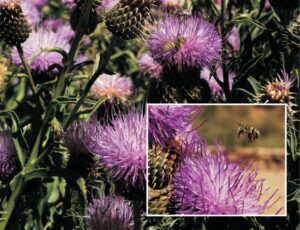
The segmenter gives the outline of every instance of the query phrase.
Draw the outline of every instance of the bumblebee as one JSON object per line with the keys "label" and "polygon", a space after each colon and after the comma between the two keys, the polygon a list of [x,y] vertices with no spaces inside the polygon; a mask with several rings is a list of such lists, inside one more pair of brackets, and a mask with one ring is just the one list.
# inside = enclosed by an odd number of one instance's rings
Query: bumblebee
{"label": "bumblebee", "polygon": [[251,143],[253,142],[260,137],[260,131],[256,128],[252,126],[249,126],[244,124],[238,123],[239,126],[238,131],[238,139],[242,133],[243,134],[247,135],[248,138]]}

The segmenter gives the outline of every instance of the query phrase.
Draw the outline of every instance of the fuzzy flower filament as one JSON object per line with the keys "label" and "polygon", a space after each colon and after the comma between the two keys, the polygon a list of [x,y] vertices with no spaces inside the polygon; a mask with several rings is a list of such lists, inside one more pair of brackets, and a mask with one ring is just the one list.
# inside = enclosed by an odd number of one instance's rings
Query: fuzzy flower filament
{"label": "fuzzy flower filament", "polygon": [[127,230],[133,230],[133,221],[132,208],[129,202],[124,200],[123,198],[118,196],[114,197],[110,196],[101,197],[94,199],[87,209],[87,214],[90,221],[90,225],[92,230],[118,230],[122,229]]}
{"label": "fuzzy flower filament", "polygon": [[148,41],[149,45],[148,46],[150,54],[158,63],[177,66],[179,67],[200,68],[204,66],[209,66],[215,63],[219,59],[222,46],[222,40],[214,25],[203,19],[197,16],[182,17],[172,16],[166,16],[158,22],[157,29],[153,31]]}
{"label": "fuzzy flower filament", "polygon": [[175,174],[172,183],[173,194],[172,199],[175,205],[174,206],[177,214],[254,214],[252,215],[262,214],[267,209],[270,202],[277,191],[270,196],[266,201],[261,201],[261,197],[263,193],[263,179],[257,179],[258,169],[251,169],[252,163],[243,169],[238,162],[228,160],[228,152],[222,149],[218,149],[218,153],[213,156],[208,150],[200,156],[191,158],[186,158],[180,169]]}
{"label": "fuzzy flower filament", "polygon": [[146,165],[146,154],[147,150],[146,145],[146,118],[139,112],[130,112],[125,115],[119,115],[109,124],[103,127],[103,131],[98,136],[94,137],[94,141],[87,145],[91,152],[100,157],[101,164],[108,169],[112,177],[117,181],[129,188],[133,188],[142,190],[145,189]]}

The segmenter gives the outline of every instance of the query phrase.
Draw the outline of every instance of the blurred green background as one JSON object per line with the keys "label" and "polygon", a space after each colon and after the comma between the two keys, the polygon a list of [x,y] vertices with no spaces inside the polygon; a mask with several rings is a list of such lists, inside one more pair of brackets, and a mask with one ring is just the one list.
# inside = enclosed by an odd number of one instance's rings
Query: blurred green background
{"label": "blurred green background", "polygon": [[[198,129],[201,136],[206,138],[209,145],[213,145],[217,141],[221,141],[222,144],[228,147],[256,147],[279,148],[284,148],[285,142],[285,107],[280,105],[280,106],[236,106],[223,105],[213,106],[204,105],[204,112],[195,121],[196,126],[200,124],[204,119],[208,120]],[[250,142],[246,134],[242,135],[238,140],[237,134],[239,125],[237,124],[242,123],[257,128],[260,132],[261,136],[253,143]]]}

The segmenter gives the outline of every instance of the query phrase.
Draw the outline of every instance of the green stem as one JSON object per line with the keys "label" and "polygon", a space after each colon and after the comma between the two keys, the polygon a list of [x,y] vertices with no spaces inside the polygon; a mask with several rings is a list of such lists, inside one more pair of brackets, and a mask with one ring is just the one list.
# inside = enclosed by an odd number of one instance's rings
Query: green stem
{"label": "green stem", "polygon": [[87,83],[82,93],[80,98],[75,105],[75,106],[71,112],[63,126],[63,128],[64,130],[68,128],[79,109],[84,100],[91,88],[94,83],[98,77],[103,71],[105,67],[109,61],[114,47],[118,41],[118,38],[114,37],[113,37],[111,42],[109,46],[100,59],[100,63],[98,68],[97,70],[90,79]]}
{"label": "green stem", "polygon": [[[44,121],[40,130],[37,138],[34,145],[28,161],[21,174],[18,182],[8,201],[6,206],[2,217],[5,221],[0,222],[0,230],[4,230],[7,229],[9,222],[14,210],[16,204],[23,192],[26,185],[25,178],[25,173],[35,168],[37,164],[36,161],[40,151],[41,145],[46,134],[49,130],[49,125],[55,111],[55,104],[51,103],[47,109],[44,117]],[[73,66],[73,61],[78,49],[81,40],[84,34],[86,26],[88,22],[89,14],[92,8],[93,4],[95,0],[88,0],[85,4],[82,14],[80,15],[80,19],[77,32],[74,39],[72,43],[68,57],[55,89],[52,101],[54,101],[60,96],[64,93],[65,87],[65,77],[71,70]],[[26,63],[22,52],[21,46],[17,47],[19,54],[21,50],[21,55],[20,55],[26,70],[29,74],[32,89],[35,94],[37,89],[34,86],[31,74],[29,67]]]}
{"label": "green stem", "polygon": [[24,57],[24,53],[21,45],[19,44],[17,44],[16,47],[18,52],[23,65],[26,73],[28,76],[31,89],[34,95],[38,95],[36,94],[38,93],[34,82],[33,79],[30,68]]}

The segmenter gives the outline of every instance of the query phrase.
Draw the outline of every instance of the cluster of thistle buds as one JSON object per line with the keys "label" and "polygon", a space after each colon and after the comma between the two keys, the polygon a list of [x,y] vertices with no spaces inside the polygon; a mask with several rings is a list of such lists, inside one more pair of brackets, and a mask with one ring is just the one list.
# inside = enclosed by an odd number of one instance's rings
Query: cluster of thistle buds
{"label": "cluster of thistle buds", "polygon": [[268,98],[269,99],[274,102],[285,102],[289,100],[289,89],[287,89],[281,86],[281,83],[277,81],[273,82],[271,82],[266,85],[264,89],[265,93],[265,94]]}
{"label": "cluster of thistle buds", "polygon": [[14,46],[22,43],[27,40],[31,31],[31,28],[29,23],[22,10],[20,0],[16,0],[8,1],[4,0],[6,1],[1,1],[0,6],[0,40],[4,40],[4,42],[11,46]]}

